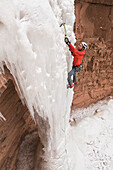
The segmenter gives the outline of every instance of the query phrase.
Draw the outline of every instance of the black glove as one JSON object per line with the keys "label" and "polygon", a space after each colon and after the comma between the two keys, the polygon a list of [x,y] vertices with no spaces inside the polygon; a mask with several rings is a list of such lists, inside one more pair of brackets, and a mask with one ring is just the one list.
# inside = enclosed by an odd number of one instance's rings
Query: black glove
{"label": "black glove", "polygon": [[64,40],[67,45],[69,45],[71,43],[68,38],[69,37],[65,37],[65,39]]}

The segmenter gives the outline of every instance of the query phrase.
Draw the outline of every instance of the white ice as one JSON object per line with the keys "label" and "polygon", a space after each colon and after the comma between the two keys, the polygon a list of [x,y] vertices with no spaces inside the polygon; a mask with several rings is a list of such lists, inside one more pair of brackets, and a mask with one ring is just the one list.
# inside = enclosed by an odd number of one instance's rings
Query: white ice
{"label": "white ice", "polygon": [[54,169],[60,167],[59,169],[67,169],[67,163],[66,140],[65,133],[69,118],[70,109],[72,98],[73,93],[70,89],[68,92],[66,87],[67,81],[67,72],[70,68],[72,59],[64,42],[64,28],[59,26],[62,22],[66,22],[67,33],[70,37],[71,41],[74,42],[73,24],[75,19],[74,14],[74,0],[70,0],[66,1],[62,0],[20,0],[0,0],[0,5],[0,65],[3,71],[3,64],[5,64],[10,71],[14,78],[19,91],[22,102],[26,104],[33,118],[38,125],[39,134],[41,141],[44,146],[45,154],[44,159],[48,163],[43,168],[48,169],[46,168]]}
{"label": "white ice", "polygon": [[6,119],[0,111],[0,120],[3,121],[3,120],[6,121]]}

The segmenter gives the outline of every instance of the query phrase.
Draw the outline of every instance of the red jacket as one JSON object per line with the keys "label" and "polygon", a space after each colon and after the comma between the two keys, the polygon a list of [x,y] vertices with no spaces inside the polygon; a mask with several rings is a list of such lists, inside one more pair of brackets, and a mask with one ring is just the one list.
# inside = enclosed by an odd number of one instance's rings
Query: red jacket
{"label": "red jacket", "polygon": [[70,50],[71,51],[73,56],[74,56],[73,65],[76,66],[81,64],[82,63],[82,59],[85,54],[85,50],[83,51],[79,51],[76,49],[75,48],[71,43],[68,45]]}

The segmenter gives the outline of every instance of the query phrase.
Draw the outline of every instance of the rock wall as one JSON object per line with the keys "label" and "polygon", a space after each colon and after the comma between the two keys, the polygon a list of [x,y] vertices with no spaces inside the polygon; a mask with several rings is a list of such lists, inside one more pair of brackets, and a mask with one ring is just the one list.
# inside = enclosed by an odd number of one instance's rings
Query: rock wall
{"label": "rock wall", "polygon": [[85,2],[97,4],[96,3],[107,5],[113,5],[113,1],[111,0],[78,0],[78,2]]}
{"label": "rock wall", "polygon": [[[86,52],[86,54],[83,61],[83,65],[81,73],[78,74],[78,84],[74,89],[74,97],[72,107],[72,109],[75,109],[79,107],[86,107],[90,104],[102,99],[109,95],[112,95],[113,87],[113,6],[106,3],[108,2],[108,1],[104,1],[102,5],[102,1],[101,0],[101,4],[96,4],[100,2],[98,0],[93,1],[93,5],[91,1],[87,1],[91,3],[86,3],[85,0],[81,2],[76,0],[75,5],[76,20],[75,27],[75,34],[77,39],[77,43],[81,41],[86,41],[88,44],[88,48]],[[109,1],[109,3],[111,2],[112,5],[113,1]]]}
{"label": "rock wall", "polygon": [[[29,170],[33,169],[35,156],[36,148],[38,147],[39,141],[37,130],[37,128],[29,113],[27,108],[23,106],[16,92],[12,81],[10,80],[7,84],[7,89],[1,94],[0,101],[0,111],[6,119],[6,121],[1,121],[0,119],[0,170],[20,170],[25,169]],[[27,141],[26,143],[26,139],[27,137]]]}

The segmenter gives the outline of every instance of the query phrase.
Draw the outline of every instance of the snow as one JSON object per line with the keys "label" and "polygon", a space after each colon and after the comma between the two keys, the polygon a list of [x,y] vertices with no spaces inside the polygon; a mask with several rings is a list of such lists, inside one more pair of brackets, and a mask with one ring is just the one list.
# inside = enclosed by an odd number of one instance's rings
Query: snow
{"label": "snow", "polygon": [[[71,132],[74,138],[73,140],[76,144],[81,152],[84,159],[84,167],[86,167],[82,169],[91,170],[96,170],[100,169],[105,170],[112,170],[113,168],[113,99],[111,99],[107,101],[101,101],[94,105],[95,104],[92,105],[86,109],[81,109],[82,114],[83,113],[81,117],[81,114],[78,123],[77,122],[76,126],[72,126],[72,128]],[[72,116],[77,120],[78,118],[79,117],[75,114]],[[80,111],[78,109],[76,113]]]}
{"label": "snow", "polygon": [[[77,111],[75,117],[77,121],[76,126],[70,126],[69,121],[70,110],[73,94],[72,88],[67,90],[66,86],[67,82],[67,74],[71,67],[72,59],[64,40],[64,28],[59,26],[62,22],[66,22],[67,33],[72,43],[74,43],[75,39],[73,31],[73,25],[75,20],[74,13],[74,0],[41,0],[43,1],[35,0],[1,0],[0,4],[0,66],[3,72],[3,64],[5,64],[13,76],[19,91],[22,102],[26,104],[34,120],[38,125],[38,130],[39,136],[44,147],[43,149],[44,153],[42,157],[44,161],[42,165],[42,170],[92,170],[98,168],[102,169],[102,167],[112,169],[112,138],[112,118],[113,120],[112,112],[113,108],[112,107],[113,103],[112,99],[104,104],[105,108],[102,110],[100,106],[103,106],[103,102],[98,108],[100,109],[94,117],[92,111],[93,106],[91,106],[89,110],[83,109]],[[82,113],[80,118],[78,113]]]}

